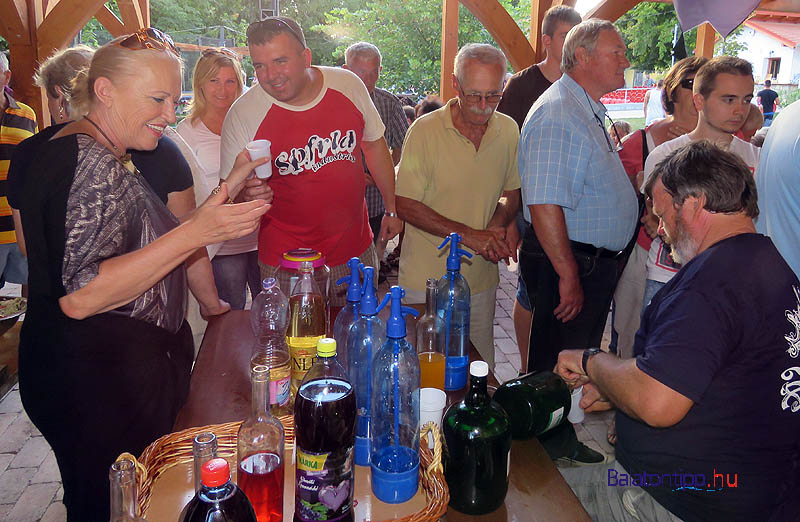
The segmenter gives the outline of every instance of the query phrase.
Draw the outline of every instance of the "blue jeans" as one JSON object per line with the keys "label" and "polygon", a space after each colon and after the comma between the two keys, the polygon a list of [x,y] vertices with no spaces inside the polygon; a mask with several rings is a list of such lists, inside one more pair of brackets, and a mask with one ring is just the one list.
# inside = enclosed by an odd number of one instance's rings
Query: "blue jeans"
{"label": "blue jeans", "polygon": [[230,255],[216,255],[211,261],[213,273],[219,297],[230,304],[233,310],[243,310],[246,303],[247,296],[246,292],[248,285],[253,299],[261,290],[261,282],[257,250],[245,253]]}
{"label": "blue jeans", "polygon": [[647,279],[646,281],[643,301],[643,305],[642,312],[646,309],[652,299],[655,295],[666,283],[659,282],[654,280]]}

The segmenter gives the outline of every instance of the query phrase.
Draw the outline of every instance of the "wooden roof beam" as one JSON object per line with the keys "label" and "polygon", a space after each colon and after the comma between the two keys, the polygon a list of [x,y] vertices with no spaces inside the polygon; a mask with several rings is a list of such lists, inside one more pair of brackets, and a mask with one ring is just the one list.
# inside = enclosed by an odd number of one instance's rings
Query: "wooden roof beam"
{"label": "wooden roof beam", "polygon": [[462,4],[470,10],[489,32],[508,59],[514,70],[518,71],[535,63],[535,54],[524,34],[505,8],[496,0],[461,0]]}
{"label": "wooden roof beam", "polygon": [[139,0],[117,0],[120,11],[122,22],[125,28],[125,33],[132,33],[144,27],[145,27]]}
{"label": "wooden roof beam", "polygon": [[641,3],[641,0],[603,0],[583,17],[585,21],[591,18],[598,18],[607,20],[614,22],[631,9],[640,3]]}
{"label": "wooden roof beam", "polygon": [[67,45],[78,32],[94,15],[104,3],[104,0],[60,0],[45,18],[38,30],[38,55],[44,57],[49,56],[54,51]]}
{"label": "wooden roof beam", "polygon": [[25,0],[8,0],[0,2],[0,35],[11,44],[28,44],[31,42],[28,24],[28,8]]}
{"label": "wooden roof beam", "polygon": [[127,33],[123,23],[104,3],[95,14],[94,16],[109,33],[115,38]]}

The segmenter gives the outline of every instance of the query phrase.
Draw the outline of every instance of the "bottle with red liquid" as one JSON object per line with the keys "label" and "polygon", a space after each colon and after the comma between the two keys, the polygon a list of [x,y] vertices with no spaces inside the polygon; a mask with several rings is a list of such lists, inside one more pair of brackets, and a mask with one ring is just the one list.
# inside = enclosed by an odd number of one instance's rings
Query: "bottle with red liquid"
{"label": "bottle with red liquid", "polygon": [[329,338],[324,338],[319,341],[317,348],[318,359],[307,373],[298,391],[294,408],[297,463],[296,470],[294,522],[325,521],[350,522],[354,521],[353,504],[354,481],[353,452],[355,440],[356,400],[352,385],[345,376],[345,369],[336,361],[336,340]]}
{"label": "bottle with red liquid", "polygon": [[184,515],[180,522],[258,522],[254,510],[247,497],[230,479],[230,470],[227,461],[221,458],[215,458],[203,464],[201,477],[202,485],[201,489],[189,503],[184,510]]}
{"label": "bottle with red liquid", "polygon": [[242,423],[237,436],[238,464],[238,486],[246,495],[252,505],[257,517],[258,522],[282,522],[283,517],[284,457],[284,430],[280,421],[271,415],[269,399],[270,371],[269,366],[257,365],[251,369],[252,401],[251,415]]}

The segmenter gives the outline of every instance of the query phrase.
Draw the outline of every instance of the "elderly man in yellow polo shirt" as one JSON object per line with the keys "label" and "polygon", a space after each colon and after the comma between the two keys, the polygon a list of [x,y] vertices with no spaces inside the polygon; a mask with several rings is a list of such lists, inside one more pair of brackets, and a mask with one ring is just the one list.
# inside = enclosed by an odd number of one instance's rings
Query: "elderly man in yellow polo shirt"
{"label": "elderly man in yellow polo shirt", "polygon": [[462,273],[471,288],[470,340],[493,369],[494,361],[493,325],[496,289],[499,282],[497,261],[516,255],[516,246],[506,242],[505,227],[514,217],[519,207],[520,182],[517,159],[518,129],[513,119],[495,111],[502,94],[507,62],[503,52],[488,44],[467,44],[456,55],[452,83],[458,95],[443,107],[416,120],[408,131],[398,169],[396,196],[398,215],[407,223],[399,267],[399,284],[406,288],[406,303],[424,303],[426,279],[432,277],[440,278],[445,272],[447,249],[436,250],[444,237],[455,231],[463,237],[463,244],[478,255],[462,261]]}

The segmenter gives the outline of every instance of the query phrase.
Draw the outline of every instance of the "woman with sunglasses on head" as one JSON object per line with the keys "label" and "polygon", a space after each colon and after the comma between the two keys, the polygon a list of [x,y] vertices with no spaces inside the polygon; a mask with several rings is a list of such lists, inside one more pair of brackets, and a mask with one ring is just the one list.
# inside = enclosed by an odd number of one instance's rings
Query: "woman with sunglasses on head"
{"label": "woman with sunglasses on head", "polygon": [[[189,115],[177,127],[178,132],[195,154],[211,187],[219,184],[221,130],[224,118],[232,104],[243,93],[243,73],[237,54],[225,48],[208,48],[203,51],[194,68],[192,82],[194,96]],[[211,262],[217,289],[221,298],[229,303],[232,309],[242,310],[245,306],[248,286],[253,299],[261,289],[257,250],[257,231],[250,235],[226,242],[219,246]]]}
{"label": "woman with sunglasses on head", "polygon": [[128,160],[127,149],[153,150],[167,125],[175,122],[174,108],[181,94],[181,61],[169,37],[153,28],[113,40],[95,51],[90,67],[75,79],[72,104],[85,117],[65,126],[39,148],[18,193],[29,259],[29,304],[21,336],[19,369],[21,398],[26,411],[53,448],[61,472],[68,520],[84,522],[109,520],[108,467],[123,450],[138,454],[151,442],[169,431],[188,392],[188,379],[193,356],[191,333],[184,319],[187,277],[184,262],[203,245],[243,236],[255,230],[269,206],[264,200],[238,204],[225,204],[238,194],[248,173],[263,161],[250,162],[243,151],[227,180],[182,224],[172,215]]}

